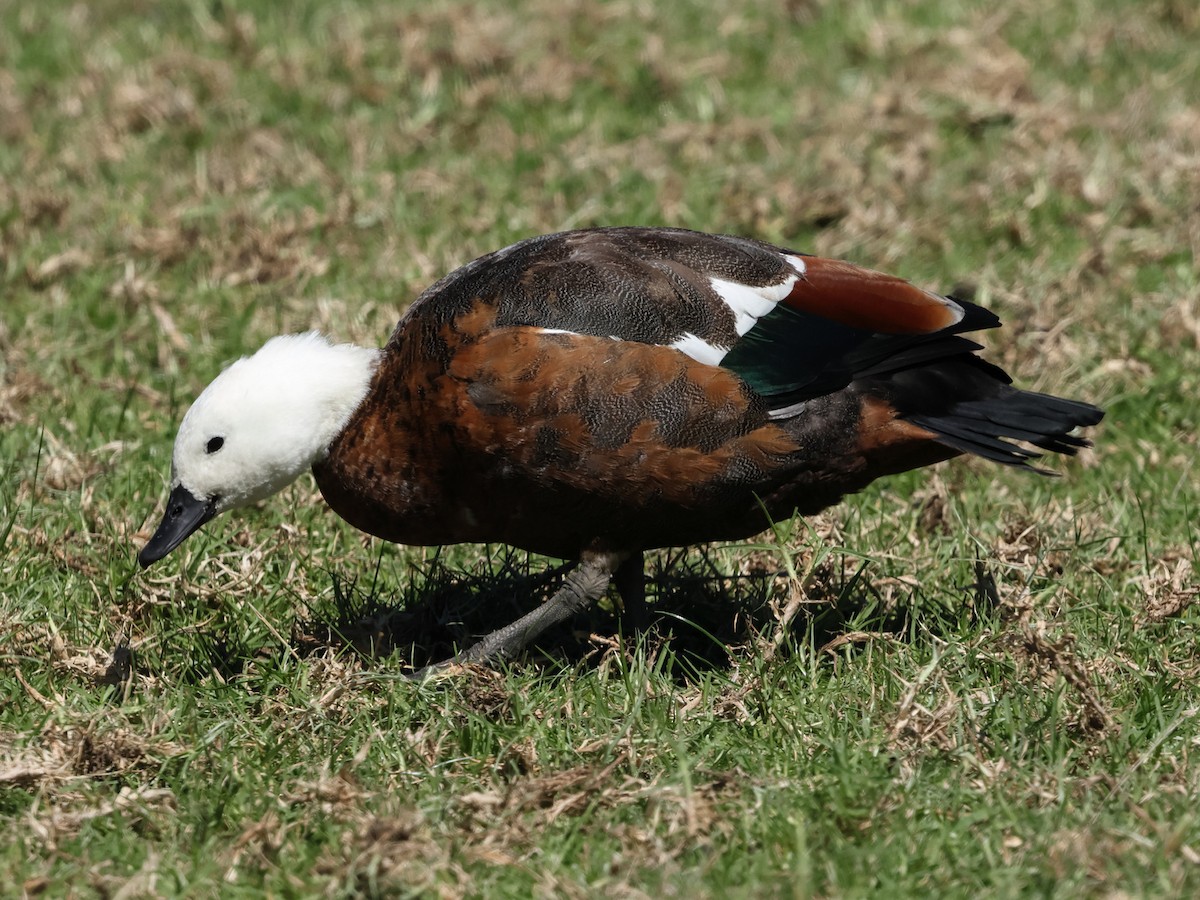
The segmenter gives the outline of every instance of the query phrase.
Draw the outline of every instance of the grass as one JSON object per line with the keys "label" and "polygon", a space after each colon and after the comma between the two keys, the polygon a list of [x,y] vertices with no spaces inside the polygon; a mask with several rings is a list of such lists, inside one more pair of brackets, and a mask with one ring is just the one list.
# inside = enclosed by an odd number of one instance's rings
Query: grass
{"label": "grass", "polygon": [[[1200,373],[1200,108],[1199,17],[1190,1],[911,2],[673,3],[524,2],[156,4],[108,0],[93,4],[0,4],[0,813],[0,861],[11,896],[345,894],[704,896],[1186,896],[1200,889],[1196,620],[1197,406]],[[520,237],[570,226],[661,222],[756,236],[972,293],[1006,321],[986,342],[1023,385],[1092,400],[1109,409],[1094,450],[1049,481],[963,460],[886,481],[808,523],[790,523],[752,543],[656,557],[654,629],[623,641],[606,611],[550,637],[513,667],[420,686],[404,681],[403,657],[416,637],[447,641],[530,604],[550,563],[494,547],[400,548],[365,539],[324,509],[309,479],[259,509],[211,525],[160,568],[137,572],[133,554],[158,519],[176,421],[220,366],[278,332],[316,327],[365,345],[383,342],[407,301],[450,268]]]}

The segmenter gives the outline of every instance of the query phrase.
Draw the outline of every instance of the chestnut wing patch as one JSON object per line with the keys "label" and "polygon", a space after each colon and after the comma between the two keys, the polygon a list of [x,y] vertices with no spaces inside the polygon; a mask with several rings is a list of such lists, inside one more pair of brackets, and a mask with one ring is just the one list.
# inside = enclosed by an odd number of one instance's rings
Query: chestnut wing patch
{"label": "chestnut wing patch", "polygon": [[998,325],[998,319],[978,306],[929,293],[901,279],[839,261],[804,256],[804,272],[784,298],[754,324],[720,362],[744,378],[769,404],[775,416],[789,415],[806,400],[838,390],[857,377],[910,366],[926,360],[976,350],[979,346],[958,333]]}

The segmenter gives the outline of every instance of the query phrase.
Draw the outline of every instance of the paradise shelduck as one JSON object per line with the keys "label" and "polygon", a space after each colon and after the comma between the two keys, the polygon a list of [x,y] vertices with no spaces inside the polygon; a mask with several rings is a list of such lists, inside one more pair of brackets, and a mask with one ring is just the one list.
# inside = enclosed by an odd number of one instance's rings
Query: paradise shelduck
{"label": "paradise shelduck", "polygon": [[753,536],[774,521],[818,512],[881,477],[967,453],[1026,469],[1038,449],[1071,455],[1089,443],[1071,431],[1100,422],[1104,412],[1091,404],[1015,389],[1005,371],[975,355],[982,347],[961,333],[999,326],[998,318],[978,305],[928,292],[893,276],[743,238],[664,228],[623,227],[571,231],[528,239],[469,263],[430,287],[413,303],[382,350],[332,344],[316,333],[278,337],[226,369],[203,391],[183,419],[174,447],[170,492],[163,521],[137,558],[144,567],[163,557],[215,515],[269,497],[311,467],[327,504],[355,527],[387,540],[417,545],[491,541],[579,562],[553,597],[516,622],[485,637],[449,662],[470,662],[510,657],[544,630],[597,600],[612,580],[630,604],[642,600],[644,550]]}

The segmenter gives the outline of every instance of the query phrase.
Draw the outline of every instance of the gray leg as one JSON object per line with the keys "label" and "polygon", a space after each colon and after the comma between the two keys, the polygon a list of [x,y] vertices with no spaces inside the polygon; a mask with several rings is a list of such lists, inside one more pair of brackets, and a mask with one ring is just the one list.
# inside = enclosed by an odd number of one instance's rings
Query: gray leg
{"label": "gray leg", "polygon": [[604,592],[626,555],[618,553],[584,553],[578,566],[567,575],[558,591],[547,601],[516,621],[487,635],[476,643],[449,660],[428,666],[414,673],[413,678],[419,678],[451,666],[505,660],[526,647],[548,628],[565,621],[594,603]]}
{"label": "gray leg", "polygon": [[648,612],[646,604],[646,597],[644,567],[644,553],[640,551],[631,555],[620,564],[614,573],[612,580],[620,596],[622,605],[622,630],[633,631],[644,629],[648,623]]}

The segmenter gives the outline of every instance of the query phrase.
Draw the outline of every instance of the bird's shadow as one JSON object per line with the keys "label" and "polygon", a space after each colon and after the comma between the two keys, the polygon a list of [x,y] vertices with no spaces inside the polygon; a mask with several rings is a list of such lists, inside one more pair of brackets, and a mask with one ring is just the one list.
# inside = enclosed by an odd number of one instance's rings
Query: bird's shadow
{"label": "bird's shadow", "polygon": [[[819,647],[865,629],[902,638],[910,632],[912,604],[888,602],[870,581],[866,562],[848,574],[832,565],[808,578],[797,614],[788,620],[783,614],[796,582],[774,569],[731,575],[721,572],[705,549],[697,552],[649,555],[647,577],[648,615],[636,633],[624,622],[615,593],[570,621],[543,633],[522,657],[529,663],[553,667],[586,666],[622,641],[639,639],[668,654],[678,675],[728,667],[740,648],[784,629],[784,637]],[[551,567],[516,551],[505,551],[470,570],[452,569],[436,561],[426,564],[396,593],[387,592],[378,584],[368,587],[333,576],[333,599],[315,606],[293,628],[292,644],[299,653],[351,650],[367,658],[396,654],[414,668],[447,659],[485,634],[511,623],[554,592],[568,566]]]}

